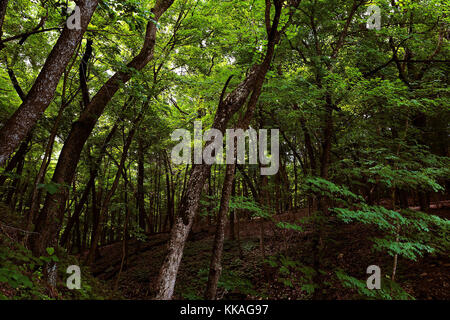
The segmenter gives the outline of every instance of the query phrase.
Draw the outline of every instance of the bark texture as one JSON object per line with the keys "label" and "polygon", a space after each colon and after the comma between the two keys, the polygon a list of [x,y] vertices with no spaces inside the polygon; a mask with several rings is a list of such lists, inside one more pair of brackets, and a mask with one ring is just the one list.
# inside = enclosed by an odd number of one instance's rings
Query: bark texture
{"label": "bark texture", "polygon": [[[7,4],[8,4],[8,0],[1,0],[0,3],[0,39],[1,39],[3,32],[2,28],[3,26],[4,18],[6,14]],[[1,45],[0,48],[1,50]]]}
{"label": "bark texture", "polygon": [[94,259],[95,254],[101,234],[104,219],[109,206],[110,201],[116,190],[121,176],[123,172],[129,149],[133,140],[137,127],[143,115],[141,113],[134,121],[133,127],[128,134],[123,150],[120,161],[115,178],[111,187],[105,198],[98,218],[98,222],[94,230],[91,243],[91,247],[87,256],[86,261],[88,265],[92,263]]}
{"label": "bark texture", "polygon": [[[157,283],[157,289],[156,300],[168,300],[172,298],[174,290],[177,274],[182,257],[185,244],[197,211],[204,184],[212,165],[204,164],[198,164],[194,166],[186,188],[186,191],[180,203],[175,224],[171,231],[171,237],[168,244],[168,252],[164,261],[161,267]],[[251,99],[256,103],[259,93],[255,94],[259,83],[263,83],[272,59],[276,42],[278,41],[279,35],[277,30],[281,13],[282,5],[281,1],[275,0],[275,14],[269,34],[268,43],[266,54],[262,63],[258,65],[254,65],[245,79],[223,100],[221,97],[212,127],[219,130],[224,133],[227,124],[230,119],[244,104],[251,93],[253,92]],[[270,9],[270,5],[266,5],[266,11]],[[254,102],[250,101],[249,106]]]}
{"label": "bark texture", "polygon": [[[152,19],[147,25],[145,38],[143,46],[140,52],[127,66],[131,70],[126,72],[120,71],[114,74],[100,89],[85,108],[80,116],[79,120],[74,123],[61,152],[52,180],[55,183],[62,185],[71,183],[84,145],[91,133],[94,127],[106,106],[120,87],[120,83],[126,83],[132,76],[132,69],[142,70],[153,57],[157,28],[156,23],[164,12],[170,7],[174,0],[158,0],[152,10],[154,15]],[[58,234],[67,196],[67,192],[64,188],[60,188],[59,192],[52,195],[48,194],[36,225],[36,230],[39,234],[38,238],[34,240],[32,244],[34,254],[39,255],[45,251],[43,251],[51,242],[56,243]]]}
{"label": "bark texture", "polygon": [[145,175],[144,164],[144,151],[143,140],[141,136],[138,142],[138,173],[137,190],[138,188],[137,197],[137,201],[139,212],[139,226],[144,233],[146,230],[146,219],[147,215],[145,209],[145,198],[144,179]]}
{"label": "bark texture", "polygon": [[211,260],[207,285],[205,293],[205,299],[210,300],[215,300],[217,296],[217,287],[222,271],[222,259],[224,238],[226,217],[229,207],[229,202],[231,195],[233,182],[235,175],[235,165],[229,164],[226,168],[225,178],[223,185],[220,207],[217,218],[218,220],[215,235]]}
{"label": "bark texture", "polygon": [[65,26],[57,42],[48,56],[44,65],[33,85],[21,105],[0,130],[0,166],[3,166],[8,158],[18,146],[23,139],[27,136],[48,106],[53,99],[57,85],[66,67],[76,48],[81,40],[84,33],[98,4],[98,0],[81,0],[76,3],[80,8],[81,18],[80,29],[70,29]]}
{"label": "bark texture", "polygon": [[118,122],[117,121],[103,143],[99,153],[100,155],[94,164],[90,174],[90,178],[80,199],[80,200],[75,207],[74,213],[68,221],[64,231],[61,237],[60,243],[61,247],[65,245],[67,241],[71,231],[75,223],[79,218],[85,203],[88,201],[88,197],[97,176],[101,161],[102,160],[110,141],[114,135],[117,130],[118,126]]}

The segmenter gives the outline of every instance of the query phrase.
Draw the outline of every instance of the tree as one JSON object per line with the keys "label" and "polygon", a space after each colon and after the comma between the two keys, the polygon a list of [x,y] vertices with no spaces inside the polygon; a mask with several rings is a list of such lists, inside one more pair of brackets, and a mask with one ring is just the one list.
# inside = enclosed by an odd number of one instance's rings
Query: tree
{"label": "tree", "polygon": [[[48,106],[52,100],[60,78],[75,50],[82,38],[85,31],[98,4],[98,0],[84,0],[77,3],[80,10],[80,28],[71,29],[68,25],[65,26],[57,42],[50,53],[39,75],[20,106],[4,125],[0,130],[0,166],[3,166],[9,157],[20,143],[29,133]],[[0,15],[1,22],[4,18]]]}
{"label": "tree", "polygon": [[[182,256],[185,243],[198,207],[200,196],[207,174],[210,169],[210,165],[204,164],[194,165],[187,185],[187,189],[179,206],[177,218],[174,226],[171,232],[171,237],[168,246],[168,253],[161,268],[158,280],[157,299],[169,299],[172,297],[177,273]],[[212,128],[219,130],[224,133],[227,124],[232,115],[240,109],[251,92],[252,94],[251,100],[254,100],[255,105],[266,74],[269,69],[274,52],[275,46],[279,36],[277,32],[283,4],[279,1],[274,1],[275,11],[275,15],[271,26],[268,30],[268,37],[266,54],[262,63],[258,65],[254,65],[251,69],[245,80],[224,99],[220,99]],[[266,1],[266,14],[270,13],[270,3]],[[222,98],[226,88],[226,85],[222,92]]]}
{"label": "tree", "polygon": [[[140,52],[127,66],[127,70],[115,73],[100,89],[83,111],[79,120],[75,122],[61,152],[52,180],[55,183],[61,186],[71,183],[83,147],[104,109],[122,83],[126,83],[131,77],[134,70],[142,70],[153,57],[153,52],[156,41],[157,22],[162,15],[171,5],[174,1],[166,0],[157,1],[155,6],[152,10],[153,15],[151,19],[147,24],[144,42]],[[47,195],[43,208],[39,215],[36,226],[36,231],[40,234],[38,238],[33,240],[33,250],[36,255],[42,254],[46,246],[57,241],[56,236],[60,227],[61,216],[64,211],[64,206],[67,195],[65,187],[61,187],[57,193]]]}

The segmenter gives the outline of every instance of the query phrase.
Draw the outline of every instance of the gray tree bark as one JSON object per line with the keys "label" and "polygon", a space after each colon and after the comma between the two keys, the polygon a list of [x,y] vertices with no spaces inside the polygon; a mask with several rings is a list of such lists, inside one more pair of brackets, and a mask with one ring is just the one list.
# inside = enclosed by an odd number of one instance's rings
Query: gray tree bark
{"label": "gray tree bark", "polygon": [[[171,236],[168,245],[168,252],[164,261],[161,267],[157,283],[157,289],[156,300],[168,300],[172,298],[174,290],[177,274],[182,257],[185,244],[197,211],[204,184],[211,166],[207,164],[196,164],[193,168],[191,175],[189,179],[186,191],[180,203],[176,220],[171,232]],[[266,74],[270,66],[273,57],[275,45],[279,39],[278,26],[282,8],[282,1],[275,0],[275,15],[272,23],[272,27],[267,30],[269,35],[267,49],[264,60],[261,64],[253,66],[244,81],[239,84],[223,101],[221,98],[219,104],[212,127],[219,130],[224,133],[227,124],[231,117],[243,106],[249,95],[253,92],[249,106],[256,102],[259,95],[258,87],[262,86]],[[270,0],[266,6],[266,20],[270,13]]]}
{"label": "gray tree bark", "polygon": [[29,92],[20,106],[0,130],[0,166],[3,166],[8,158],[32,129],[52,100],[57,86],[61,76],[80,41],[98,4],[98,0],[81,0],[76,3],[80,9],[81,18],[80,25],[81,29],[69,29],[66,24],[63,30],[60,37],[47,58],[43,67]]}
{"label": "gray tree bark", "polygon": [[[79,120],[74,123],[71,131],[62,149],[52,180],[55,183],[62,185],[71,183],[84,145],[92,131],[98,119],[101,115],[106,106],[120,87],[120,83],[126,83],[132,76],[133,71],[119,71],[112,76],[100,89],[85,108],[80,116]],[[57,236],[60,226],[67,196],[66,191],[62,186],[59,191],[52,195],[48,194],[36,224],[36,230],[39,234],[38,238],[31,243],[33,247],[33,253],[38,256],[45,252],[45,247],[52,243],[57,244]],[[152,10],[153,14],[152,21],[148,21],[143,47],[139,53],[127,66],[131,69],[142,70],[153,57],[154,48],[156,41],[157,28],[156,23],[164,12],[171,6],[174,0],[158,0]]]}

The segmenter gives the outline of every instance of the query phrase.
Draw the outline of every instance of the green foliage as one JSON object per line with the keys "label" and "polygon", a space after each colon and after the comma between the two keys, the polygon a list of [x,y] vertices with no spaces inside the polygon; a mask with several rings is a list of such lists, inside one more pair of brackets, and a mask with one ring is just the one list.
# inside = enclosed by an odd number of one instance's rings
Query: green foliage
{"label": "green foliage", "polygon": [[[4,299],[27,300],[32,299],[49,300],[55,298],[49,290],[43,276],[43,271],[47,263],[52,261],[58,263],[58,278],[64,280],[68,277],[66,270],[69,265],[82,265],[75,258],[62,253],[60,257],[56,256],[55,248],[45,248],[49,256],[34,257],[30,251],[18,242],[11,239],[4,234],[0,232],[0,299]],[[98,280],[93,278],[89,273],[86,268],[82,267],[82,285],[80,290],[68,290],[64,281],[58,283],[59,299],[101,299],[110,294]]]}
{"label": "green foliage", "polygon": [[267,208],[256,202],[252,199],[248,197],[238,196],[233,196],[235,197],[231,197],[229,206],[230,210],[234,210],[238,209],[247,211],[251,213],[253,217],[258,217],[266,219],[270,219],[271,215]]}
{"label": "green foliage", "polygon": [[386,238],[374,239],[374,249],[387,252],[391,256],[397,254],[411,260],[416,260],[418,256],[423,256],[424,253],[432,253],[436,250],[444,252],[450,248],[448,236],[450,228],[450,221],[440,218],[436,216],[410,210],[404,210],[398,211],[390,210],[380,206],[371,206],[364,204],[360,204],[360,209],[356,210],[344,208],[337,208],[331,209],[336,213],[338,218],[347,223],[354,221],[373,226],[384,232]]}
{"label": "green foliage", "polygon": [[55,183],[53,182],[49,182],[51,183],[42,184],[38,184],[38,189],[43,189],[47,192],[51,194],[54,194],[59,191],[60,188],[63,187],[68,188],[69,186],[62,184]]}
{"label": "green foliage", "polygon": [[282,255],[268,257],[265,262],[269,264],[273,268],[278,268],[278,274],[277,281],[287,287],[294,288],[298,288],[305,293],[306,297],[310,297],[314,292],[317,286],[313,281],[316,272],[313,268],[302,263],[291,259],[287,256],[280,254]]}
{"label": "green foliage", "polygon": [[247,241],[242,244],[242,250],[247,253],[251,251],[257,247],[257,244],[253,242],[249,241]]}
{"label": "green foliage", "polygon": [[[309,178],[305,189],[316,194],[327,197],[327,198],[342,206],[329,209],[335,213],[337,218],[346,223],[358,222],[380,230],[383,237],[372,239],[374,250],[386,253],[391,256],[397,255],[415,261],[426,254],[440,253],[445,254],[450,250],[449,233],[450,221],[439,217],[410,209],[396,210],[388,209],[382,206],[368,205],[363,197],[356,195],[344,186],[340,186],[320,178]],[[367,290],[365,282],[359,280],[346,274],[341,270],[335,273],[345,287],[356,289],[360,295],[375,299],[408,299],[412,297],[403,291],[399,285],[390,281],[388,291],[385,279],[384,290]],[[284,259],[280,259],[280,274],[290,275],[290,269],[298,263]],[[304,231],[303,226],[296,223],[281,222],[276,225],[281,228],[300,232]],[[279,279],[285,286],[294,287],[294,280],[288,277],[283,277]],[[427,180],[429,187],[438,186],[432,179]],[[419,179],[415,173],[406,171],[404,176],[414,176]],[[314,219],[325,219],[319,213]],[[272,260],[269,265],[274,266],[277,264]],[[403,181],[397,177],[394,181]]]}
{"label": "green foliage", "polygon": [[374,299],[393,300],[410,300],[414,298],[400,287],[397,283],[391,281],[387,278],[381,278],[381,289],[375,290],[371,290],[367,288],[366,282],[358,279],[347,274],[343,270],[339,269],[335,272],[337,277],[345,287],[350,288],[356,291],[358,295],[358,298]]}
{"label": "green foliage", "polygon": [[288,229],[299,232],[303,232],[304,230],[304,228],[303,227],[299,225],[294,223],[283,222],[280,222],[276,223],[277,228]]}
{"label": "green foliage", "polygon": [[[353,4],[349,0],[300,1],[298,9],[290,8],[291,1],[285,1],[280,21],[281,34],[250,127],[255,128],[280,128],[283,132],[280,147],[280,172],[262,188],[254,165],[243,166],[252,184],[267,197],[266,206],[247,196],[231,197],[230,208],[248,217],[274,221],[272,214],[294,205],[300,207],[312,199],[327,203],[332,214],[345,223],[360,223],[380,231],[373,248],[386,254],[416,260],[426,254],[446,254],[449,249],[448,220],[417,211],[388,209],[385,205],[374,206],[373,198],[390,199],[392,192],[408,197],[433,193],[448,194],[450,163],[448,155],[448,124],[450,109],[448,25],[450,21],[449,0],[411,0],[358,2],[351,20],[346,21]],[[96,205],[100,207],[114,179],[127,133],[136,114],[143,112],[142,122],[128,153],[123,174],[109,207],[103,231],[114,240],[122,237],[123,213],[128,210],[130,236],[142,241],[148,240],[144,231],[139,228],[135,185],[139,150],[144,149],[144,205],[160,231],[167,231],[156,223],[167,214],[170,196],[175,208],[179,205],[189,172],[185,166],[169,164],[172,131],[179,128],[192,129],[194,120],[202,120],[204,129],[211,126],[225,82],[234,75],[224,93],[233,91],[247,74],[252,65],[261,62],[266,48],[265,1],[176,1],[158,21],[157,42],[147,67],[139,71],[128,64],[141,51],[146,24],[155,22],[151,9],[155,2],[143,0],[101,0],[77,50],[68,64],[51,102],[34,127],[25,157],[12,171],[0,170],[0,176],[5,179],[0,188],[2,199],[8,199],[8,208],[17,208],[16,220],[26,221],[37,176],[49,141],[53,149],[42,181],[37,185],[42,205],[44,196],[63,190],[69,195],[62,225],[63,229],[89,180],[95,161],[99,161],[94,188],[99,195]],[[13,71],[23,92],[29,92],[59,36],[68,16],[67,1],[9,1],[2,29],[0,66],[0,128],[22,103],[9,72]],[[115,72],[130,72],[131,80],[119,84],[119,90],[104,109],[84,147],[72,183],[62,185],[52,181],[59,154],[71,129],[83,108],[79,87],[79,68],[87,39],[93,40],[93,56],[88,63],[88,91],[91,99]],[[47,247],[47,256],[35,259],[24,249],[9,242],[4,252],[0,281],[29,296],[46,295],[40,282],[43,262],[64,262],[63,253]],[[294,222],[274,222],[283,234],[331,228],[334,218],[316,210],[308,217]],[[215,166],[208,192],[201,192],[200,217],[212,217],[217,213],[224,173]],[[305,286],[303,291],[310,295],[313,289],[309,271],[280,257],[280,280],[287,286]],[[381,30],[367,30],[365,12],[371,3],[381,7],[382,26]],[[92,228],[90,196],[86,210],[82,211],[78,228],[87,234]],[[236,194],[248,194],[248,182],[237,173]],[[91,279],[75,297],[87,298],[96,290]],[[120,126],[103,153],[102,145],[115,122]],[[341,274],[341,280],[361,291],[364,285]],[[235,127],[246,111],[240,109],[227,125]],[[243,251],[251,253],[254,243],[245,241]],[[25,38],[19,35],[33,30],[39,31]],[[55,128],[57,139],[47,141]],[[298,282],[294,273],[300,273],[305,280]],[[225,274],[225,286],[234,281]],[[330,142],[329,155],[325,149],[327,138]],[[22,267],[27,258],[30,266]],[[372,298],[390,298],[384,295]]]}
{"label": "green foliage", "polygon": [[130,235],[140,241],[144,242],[148,240],[148,238],[144,230],[138,226],[134,226],[134,230],[133,228],[130,232]]}
{"label": "green foliage", "polygon": [[220,205],[218,196],[214,195],[210,196],[211,195],[204,195],[200,200],[200,204],[203,210],[199,211],[199,215],[203,217],[209,216],[213,216],[214,212],[218,212],[216,211],[218,210]]}
{"label": "green foliage", "polygon": [[308,177],[305,182],[305,187],[304,185],[305,192],[309,192],[329,198],[334,199],[342,203],[346,204],[350,202],[357,201],[363,201],[363,197],[352,192],[345,186],[339,185],[327,180],[320,177]]}
{"label": "green foliage", "polygon": [[[238,270],[238,271],[227,270],[223,270],[220,278],[217,285],[219,289],[220,288],[228,292],[232,292],[236,291],[247,295],[256,294],[253,284],[247,279],[243,271]],[[208,277],[209,271],[208,269],[199,269],[198,276],[203,278],[206,283]]]}
{"label": "green foliage", "polygon": [[2,286],[3,290],[0,290],[0,298],[5,299],[49,299],[42,281],[42,268],[45,261],[44,257],[37,258],[32,255],[30,251],[20,244],[13,241],[4,235],[0,233],[0,284],[7,284],[7,287]]}

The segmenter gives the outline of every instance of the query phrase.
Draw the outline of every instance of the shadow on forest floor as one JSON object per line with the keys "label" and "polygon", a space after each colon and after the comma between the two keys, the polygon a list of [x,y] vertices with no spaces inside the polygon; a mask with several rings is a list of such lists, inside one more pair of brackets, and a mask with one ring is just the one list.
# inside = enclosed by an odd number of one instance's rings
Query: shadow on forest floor
{"label": "shadow on forest floor", "polygon": [[[307,299],[311,298],[305,286],[304,274],[296,270],[281,272],[279,268],[270,266],[266,258],[275,257],[299,262],[303,265],[312,265],[312,249],[311,238],[312,232],[307,225],[303,232],[281,230],[271,222],[266,222],[264,242],[265,260],[263,260],[259,244],[259,221],[252,220],[240,223],[240,241],[224,240],[223,274],[219,284],[219,299]],[[377,236],[377,232],[361,224],[344,224],[338,221],[330,220],[323,236],[328,241],[321,243],[322,249],[321,260],[322,280],[325,285],[321,297],[325,299],[354,299],[361,298],[356,291],[343,287],[336,277],[334,272],[338,268],[345,270],[348,274],[365,282],[368,276],[366,272],[367,267],[374,264],[380,266],[383,276],[391,275],[393,258],[387,255],[373,250],[370,238]],[[151,236],[145,243],[130,239],[128,263],[121,275],[119,283],[119,290],[125,299],[151,299],[154,294],[153,290],[156,279],[165,254],[168,232]],[[397,281],[406,292],[417,299],[450,299],[450,256],[434,256],[428,255],[415,262],[400,258],[398,262]],[[214,234],[214,227],[196,226],[186,245],[176,284],[174,299],[201,299],[206,283]],[[101,257],[92,268],[93,275],[104,280],[113,287],[119,271],[122,251],[122,243],[116,243],[100,249]],[[306,209],[276,216],[276,221],[293,221],[307,214]],[[450,208],[431,209],[430,213],[450,219]]]}

